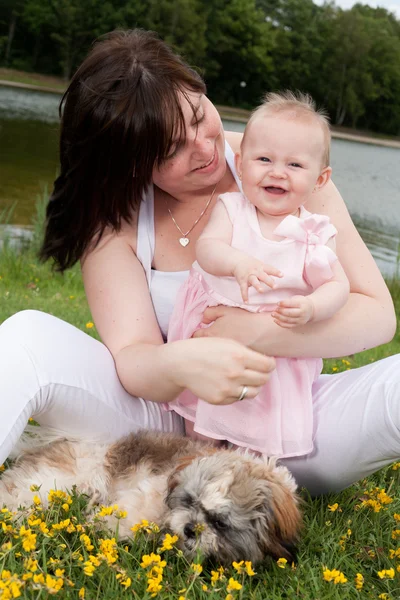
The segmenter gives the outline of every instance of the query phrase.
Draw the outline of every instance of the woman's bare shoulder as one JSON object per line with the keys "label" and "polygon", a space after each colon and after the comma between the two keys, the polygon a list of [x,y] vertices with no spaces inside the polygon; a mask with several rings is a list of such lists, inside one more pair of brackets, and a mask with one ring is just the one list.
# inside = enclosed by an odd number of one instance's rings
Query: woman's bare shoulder
{"label": "woman's bare shoulder", "polygon": [[241,141],[243,136],[243,133],[239,132],[227,131],[225,131],[225,136],[226,140],[231,147],[234,153],[235,153],[239,152],[240,148]]}

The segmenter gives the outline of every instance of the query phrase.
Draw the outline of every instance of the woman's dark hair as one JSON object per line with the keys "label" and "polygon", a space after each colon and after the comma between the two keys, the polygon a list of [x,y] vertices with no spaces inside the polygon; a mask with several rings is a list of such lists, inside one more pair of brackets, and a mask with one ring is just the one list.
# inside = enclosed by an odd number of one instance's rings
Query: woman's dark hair
{"label": "woman's dark hair", "polygon": [[45,235],[40,254],[42,261],[53,257],[57,271],[63,271],[76,263],[90,246],[98,243],[106,227],[119,231],[124,220],[129,222],[151,180],[153,168],[161,165],[168,155],[175,140],[185,135],[185,125],[180,103],[180,92],[187,96],[188,91],[205,93],[205,85],[200,76],[190,68],[154,33],[141,30],[111,32],[98,40],[72,79],[60,103],[61,128],[60,143],[60,157],[61,169],[48,204]]}

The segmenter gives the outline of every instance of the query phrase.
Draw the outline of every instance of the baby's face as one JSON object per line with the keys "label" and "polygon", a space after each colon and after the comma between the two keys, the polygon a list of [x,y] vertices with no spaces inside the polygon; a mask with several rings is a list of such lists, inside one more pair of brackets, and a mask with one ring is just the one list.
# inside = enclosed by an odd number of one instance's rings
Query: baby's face
{"label": "baby's face", "polygon": [[260,115],[250,122],[242,147],[241,155],[237,159],[238,171],[242,178],[243,190],[248,200],[266,215],[283,216],[297,213],[298,208],[306,202],[315,189],[322,187],[329,178],[331,169],[323,167],[324,137],[322,126],[310,119],[304,119],[284,113],[277,115]]}

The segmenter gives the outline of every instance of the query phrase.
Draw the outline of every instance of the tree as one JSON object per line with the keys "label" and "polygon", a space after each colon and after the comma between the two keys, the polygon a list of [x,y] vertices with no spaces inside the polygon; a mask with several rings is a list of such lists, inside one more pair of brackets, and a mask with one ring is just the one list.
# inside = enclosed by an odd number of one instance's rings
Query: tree
{"label": "tree", "polygon": [[202,9],[207,15],[207,59],[205,65],[205,76],[211,95],[215,101],[231,105],[252,107],[259,102],[263,94],[268,87],[273,68],[271,57],[275,38],[271,25],[265,21],[264,14],[256,7],[255,0],[214,0],[211,4],[204,0]]}

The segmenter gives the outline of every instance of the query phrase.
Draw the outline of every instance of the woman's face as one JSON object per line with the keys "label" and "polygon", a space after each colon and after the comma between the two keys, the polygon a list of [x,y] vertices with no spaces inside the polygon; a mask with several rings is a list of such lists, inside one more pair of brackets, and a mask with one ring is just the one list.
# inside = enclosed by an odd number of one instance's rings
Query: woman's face
{"label": "woman's face", "polygon": [[181,99],[181,105],[185,121],[186,137],[172,146],[170,155],[161,166],[153,169],[153,183],[166,192],[177,198],[184,193],[203,189],[217,184],[224,175],[226,167],[225,157],[224,136],[222,122],[216,109],[206,96],[192,91],[188,94],[192,107],[182,94]]}

